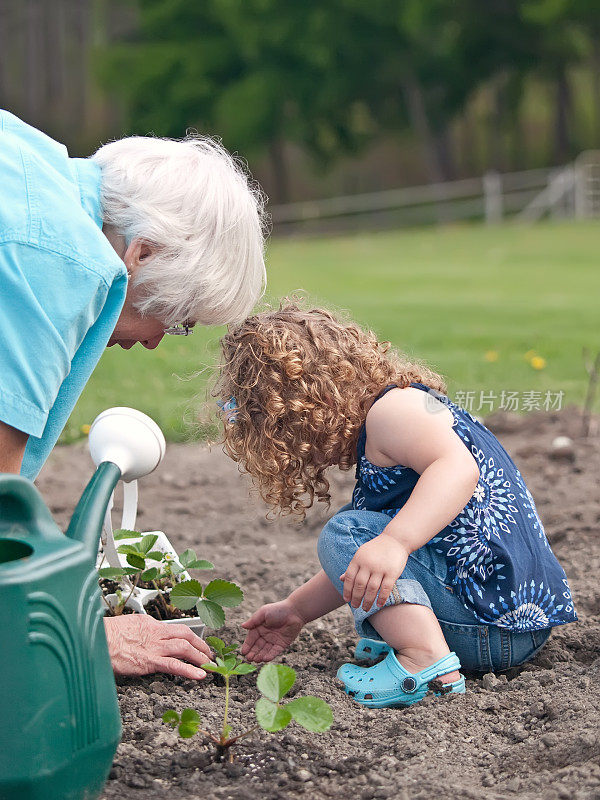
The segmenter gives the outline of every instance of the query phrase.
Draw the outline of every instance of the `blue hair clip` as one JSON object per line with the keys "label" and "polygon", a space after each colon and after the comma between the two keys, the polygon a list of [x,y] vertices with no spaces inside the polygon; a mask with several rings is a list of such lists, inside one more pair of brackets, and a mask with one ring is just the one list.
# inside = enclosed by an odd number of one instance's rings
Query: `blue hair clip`
{"label": "blue hair clip", "polygon": [[226,422],[230,424],[235,422],[238,412],[238,408],[237,403],[235,397],[232,396],[228,401],[216,401],[219,408],[226,416]]}

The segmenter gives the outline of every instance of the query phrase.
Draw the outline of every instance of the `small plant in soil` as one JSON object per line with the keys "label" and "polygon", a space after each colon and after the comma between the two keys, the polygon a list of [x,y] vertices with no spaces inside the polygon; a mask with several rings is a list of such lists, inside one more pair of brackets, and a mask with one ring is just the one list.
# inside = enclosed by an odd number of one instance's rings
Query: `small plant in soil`
{"label": "small plant in soil", "polygon": [[239,645],[227,645],[218,637],[207,637],[206,641],[215,653],[215,664],[204,664],[203,668],[224,676],[225,696],[223,722],[219,733],[203,730],[201,726],[201,717],[195,709],[187,708],[180,713],[172,709],[167,710],[162,717],[163,722],[177,729],[181,738],[190,738],[200,732],[216,745],[216,760],[224,760],[227,754],[229,762],[233,761],[233,745],[260,729],[273,733],[282,730],[293,720],[310,732],[323,732],[329,729],[333,721],[333,714],[329,705],[322,699],[312,696],[296,697],[283,704],[283,700],[292,688],[296,680],[295,670],[285,665],[268,664],[262,667],[257,677],[257,687],[261,695],[255,706],[256,724],[232,736],[233,729],[229,722],[230,677],[253,673],[257,667],[246,662],[236,653]]}
{"label": "small plant in soil", "polygon": [[[98,570],[101,579],[123,582],[124,586],[118,585],[115,591],[119,600],[115,607],[109,607],[110,614],[117,615],[124,613],[127,602],[137,587],[154,588],[158,593],[155,601],[147,606],[148,612],[160,619],[172,619],[179,617],[178,611],[187,611],[200,617],[205,624],[214,629],[222,626],[225,621],[224,607],[235,607],[243,601],[243,592],[236,584],[220,579],[212,580],[204,587],[196,580],[179,580],[180,574],[189,569],[213,570],[215,566],[209,561],[198,558],[194,550],[188,549],[175,558],[172,554],[152,549],[158,538],[156,534],[144,534],[128,530],[119,530],[113,535],[116,541],[124,539],[139,539],[140,541],[118,545],[117,552],[126,556],[127,566],[122,568],[106,567]],[[148,561],[152,562],[153,566],[148,566]]]}

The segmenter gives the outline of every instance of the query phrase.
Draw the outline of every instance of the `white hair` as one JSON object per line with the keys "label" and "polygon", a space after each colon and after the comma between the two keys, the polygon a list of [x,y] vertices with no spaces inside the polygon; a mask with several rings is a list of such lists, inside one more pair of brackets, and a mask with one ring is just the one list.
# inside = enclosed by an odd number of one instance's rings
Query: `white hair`
{"label": "white hair", "polygon": [[143,287],[142,298],[136,305],[142,315],[155,317],[169,325],[189,319],[204,324],[221,324],[239,321],[248,315],[264,291],[266,279],[264,260],[265,216],[264,212],[265,198],[259,187],[251,181],[244,168],[215,139],[191,134],[182,140],[147,137],[126,137],[103,146],[91,157],[102,169],[101,196],[104,224],[112,227],[129,243],[136,237],[154,248],[154,254],[137,274],[134,285]]}

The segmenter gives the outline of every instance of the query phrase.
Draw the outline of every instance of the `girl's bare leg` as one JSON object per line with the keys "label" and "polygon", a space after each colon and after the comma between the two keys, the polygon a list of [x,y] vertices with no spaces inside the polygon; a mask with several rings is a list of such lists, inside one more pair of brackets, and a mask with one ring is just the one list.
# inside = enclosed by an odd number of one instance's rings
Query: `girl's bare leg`
{"label": "girl's bare leg", "polygon": [[[392,646],[397,653],[398,660],[407,671],[414,674],[429,666],[450,653],[439,623],[432,610],[425,606],[414,604],[403,603],[383,608],[368,619],[385,642]],[[457,670],[439,677],[445,683],[450,683],[461,679]]]}

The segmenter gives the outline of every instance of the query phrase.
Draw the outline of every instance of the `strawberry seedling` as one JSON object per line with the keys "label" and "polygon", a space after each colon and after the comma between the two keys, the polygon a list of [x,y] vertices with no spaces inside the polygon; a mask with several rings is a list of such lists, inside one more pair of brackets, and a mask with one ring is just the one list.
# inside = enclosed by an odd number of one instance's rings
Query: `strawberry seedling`
{"label": "strawberry seedling", "polygon": [[333,715],[328,703],[314,696],[297,697],[287,702],[283,702],[296,680],[295,670],[285,665],[265,664],[257,675],[257,687],[261,695],[255,706],[256,724],[235,736],[229,721],[230,677],[254,672],[256,667],[246,662],[236,653],[239,645],[227,645],[218,637],[207,637],[206,641],[215,652],[215,663],[204,664],[203,668],[223,676],[225,685],[225,701],[222,727],[218,734],[201,729],[201,717],[195,709],[186,708],[179,714],[173,709],[166,711],[162,718],[163,722],[178,730],[180,737],[189,738],[200,732],[216,745],[217,760],[224,760],[226,754],[233,760],[232,747],[242,739],[248,737],[259,728],[272,733],[282,730],[293,720],[310,732],[323,732],[329,729],[333,721]]}

